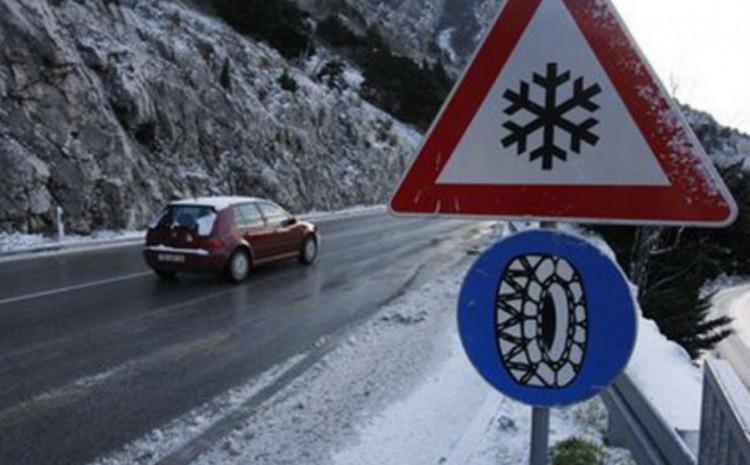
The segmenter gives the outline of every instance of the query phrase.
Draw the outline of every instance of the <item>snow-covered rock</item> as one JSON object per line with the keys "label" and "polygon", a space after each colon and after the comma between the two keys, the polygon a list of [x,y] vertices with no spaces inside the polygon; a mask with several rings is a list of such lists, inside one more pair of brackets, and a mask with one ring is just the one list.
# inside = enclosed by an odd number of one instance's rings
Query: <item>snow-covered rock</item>
{"label": "snow-covered rock", "polygon": [[[63,1],[31,0],[0,0],[0,174],[0,232],[39,232],[51,229],[53,207],[60,204],[65,210],[69,229],[80,232],[103,228],[132,229],[145,225],[169,198],[230,193],[271,197],[293,210],[329,209],[384,201],[420,136],[360,99],[352,90],[337,91],[315,82],[268,47],[238,34],[221,22],[175,0]],[[299,85],[295,93],[284,89],[278,79],[286,72]]]}
{"label": "snow-covered rock", "polygon": [[467,64],[482,37],[499,10],[502,0],[303,0],[295,0],[302,8],[319,17],[331,14],[345,15],[351,25],[359,25],[362,29],[373,25],[384,35],[389,45],[398,52],[411,57],[418,61],[441,59],[455,75]]}

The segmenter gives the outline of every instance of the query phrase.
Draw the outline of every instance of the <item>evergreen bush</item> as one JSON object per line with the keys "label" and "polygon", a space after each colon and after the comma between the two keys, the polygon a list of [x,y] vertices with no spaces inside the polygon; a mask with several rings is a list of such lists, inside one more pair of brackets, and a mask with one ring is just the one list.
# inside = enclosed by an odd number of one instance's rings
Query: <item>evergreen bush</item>
{"label": "evergreen bush", "polygon": [[307,22],[309,15],[297,8],[295,4],[287,0],[213,0],[213,5],[221,18],[242,34],[248,35],[267,42],[284,56],[290,59],[314,52],[311,29]]}
{"label": "evergreen bush", "polygon": [[602,448],[588,441],[577,438],[571,438],[555,445],[551,451],[551,461],[552,465],[603,465],[605,456]]}

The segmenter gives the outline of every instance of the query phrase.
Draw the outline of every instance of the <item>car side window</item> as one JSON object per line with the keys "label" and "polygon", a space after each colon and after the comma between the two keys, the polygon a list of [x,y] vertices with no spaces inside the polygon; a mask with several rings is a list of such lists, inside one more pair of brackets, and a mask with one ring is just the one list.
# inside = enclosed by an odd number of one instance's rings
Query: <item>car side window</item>
{"label": "car side window", "polygon": [[236,225],[240,228],[250,228],[264,226],[264,221],[260,212],[255,204],[247,204],[234,207]]}
{"label": "car side window", "polygon": [[263,215],[269,223],[274,226],[277,226],[292,216],[287,212],[277,205],[270,203],[260,203],[258,204],[263,214]]}

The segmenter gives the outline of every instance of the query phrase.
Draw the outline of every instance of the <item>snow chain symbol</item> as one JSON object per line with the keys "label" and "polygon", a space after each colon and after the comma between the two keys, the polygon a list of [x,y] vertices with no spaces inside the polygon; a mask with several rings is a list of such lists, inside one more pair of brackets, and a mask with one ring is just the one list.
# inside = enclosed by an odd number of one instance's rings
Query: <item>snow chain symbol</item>
{"label": "snow chain symbol", "polygon": [[499,352],[504,366],[515,381],[524,386],[551,388],[563,388],[572,384],[581,371],[586,350],[587,338],[587,308],[586,297],[580,275],[570,262],[563,258],[544,255],[526,255],[514,259],[504,272],[499,286],[496,307],[496,333]]}
{"label": "snow chain symbol", "polygon": [[591,131],[600,123],[596,118],[589,118],[579,124],[569,120],[569,114],[575,110],[582,109],[594,114],[600,107],[592,99],[603,91],[597,83],[586,88],[583,77],[577,78],[573,85],[572,96],[564,101],[558,103],[558,90],[571,79],[570,70],[559,75],[557,63],[549,63],[547,67],[546,76],[534,73],[532,82],[543,89],[545,97],[544,106],[537,103],[530,97],[531,85],[523,80],[520,85],[520,93],[508,89],[503,97],[511,103],[504,112],[509,116],[516,115],[519,111],[524,110],[532,114],[533,118],[529,123],[522,126],[513,121],[506,122],[503,127],[511,133],[501,140],[504,148],[517,144],[518,156],[524,155],[527,151],[529,137],[539,130],[543,129],[543,144],[532,151],[530,157],[531,163],[542,158],[542,169],[546,171],[552,170],[555,158],[566,162],[568,153],[565,149],[561,148],[557,138],[559,129],[570,134],[570,149],[577,154],[581,153],[582,141],[594,147],[600,138]]}

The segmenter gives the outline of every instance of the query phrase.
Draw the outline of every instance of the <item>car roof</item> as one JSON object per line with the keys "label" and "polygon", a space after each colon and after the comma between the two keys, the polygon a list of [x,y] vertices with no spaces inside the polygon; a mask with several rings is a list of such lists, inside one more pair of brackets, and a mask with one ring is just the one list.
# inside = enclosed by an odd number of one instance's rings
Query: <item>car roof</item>
{"label": "car roof", "polygon": [[235,205],[252,202],[267,202],[268,200],[253,197],[231,196],[219,196],[215,197],[199,197],[170,202],[169,206],[201,206],[210,207],[217,211],[220,211]]}

